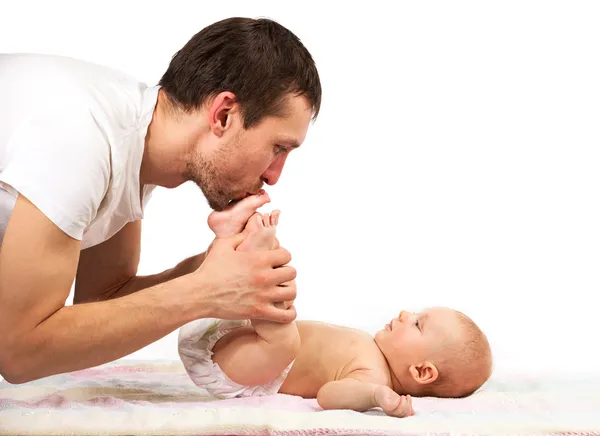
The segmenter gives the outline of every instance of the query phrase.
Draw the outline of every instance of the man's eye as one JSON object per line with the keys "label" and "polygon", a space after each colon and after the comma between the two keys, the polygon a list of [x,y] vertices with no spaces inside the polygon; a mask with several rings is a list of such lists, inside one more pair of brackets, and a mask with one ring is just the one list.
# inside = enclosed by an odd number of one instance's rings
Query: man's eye
{"label": "man's eye", "polygon": [[418,319],[415,323],[416,327],[420,329],[419,323]]}
{"label": "man's eye", "polygon": [[276,152],[279,153],[285,153],[287,151],[285,147],[284,146],[276,145]]}

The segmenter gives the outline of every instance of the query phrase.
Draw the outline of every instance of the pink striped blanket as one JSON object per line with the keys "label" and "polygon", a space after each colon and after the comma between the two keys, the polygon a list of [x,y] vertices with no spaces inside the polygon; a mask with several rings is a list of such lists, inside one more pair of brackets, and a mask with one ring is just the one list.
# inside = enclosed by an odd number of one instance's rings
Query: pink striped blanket
{"label": "pink striped blanket", "polygon": [[0,380],[0,435],[275,435],[460,435],[600,435],[600,377],[563,377],[535,376],[493,377],[479,392],[465,399],[414,398],[413,403],[417,415],[402,419],[387,417],[378,408],[362,413],[345,410],[323,411],[314,400],[285,395],[216,401],[191,382],[179,361],[139,361],[123,360],[91,369],[54,376],[21,385],[13,385]]}

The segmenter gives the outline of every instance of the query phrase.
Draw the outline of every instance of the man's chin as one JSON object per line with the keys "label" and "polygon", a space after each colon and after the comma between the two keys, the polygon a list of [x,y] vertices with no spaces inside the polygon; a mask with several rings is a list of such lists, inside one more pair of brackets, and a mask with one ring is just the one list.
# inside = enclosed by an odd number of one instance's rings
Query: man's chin
{"label": "man's chin", "polygon": [[238,196],[230,200],[227,204],[225,208],[226,209],[232,207],[244,199],[250,196],[252,194],[247,194],[243,196]]}
{"label": "man's chin", "polygon": [[208,204],[211,209],[218,212],[226,210],[230,205],[232,202],[224,197],[217,198],[212,196],[205,196]]}
{"label": "man's chin", "polygon": [[215,211],[223,211],[234,205],[244,199],[254,194],[248,191],[242,194],[236,193],[231,193],[227,195],[223,193],[212,195],[204,190],[202,190],[205,197],[209,205],[209,207]]}
{"label": "man's chin", "polygon": [[247,192],[243,194],[238,194],[234,196],[232,196],[232,198],[229,203],[229,204],[233,204],[237,203],[242,200],[253,195],[257,195],[251,192]]}

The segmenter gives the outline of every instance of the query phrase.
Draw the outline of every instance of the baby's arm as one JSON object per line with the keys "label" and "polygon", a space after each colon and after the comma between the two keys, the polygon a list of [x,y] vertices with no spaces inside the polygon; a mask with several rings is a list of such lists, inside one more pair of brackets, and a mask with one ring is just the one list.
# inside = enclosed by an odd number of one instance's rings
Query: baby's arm
{"label": "baby's arm", "polygon": [[414,415],[414,411],[412,407],[412,401],[410,396],[401,396],[395,392],[388,386],[371,382],[363,377],[350,375],[349,377],[336,381],[329,382],[322,386],[317,395],[317,401],[322,408],[326,410],[335,409],[348,409],[361,412],[380,406],[387,415],[397,417],[405,417]]}

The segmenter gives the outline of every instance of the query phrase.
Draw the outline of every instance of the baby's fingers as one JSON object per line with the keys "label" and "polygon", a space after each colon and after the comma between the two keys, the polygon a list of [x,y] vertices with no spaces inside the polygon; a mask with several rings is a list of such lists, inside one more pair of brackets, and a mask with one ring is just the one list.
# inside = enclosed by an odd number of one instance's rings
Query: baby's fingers
{"label": "baby's fingers", "polygon": [[398,406],[392,411],[392,415],[400,418],[414,415],[414,411],[412,407],[412,400],[410,396],[401,396]]}

